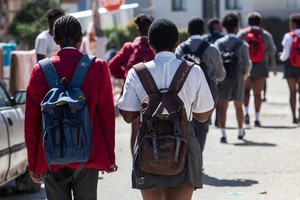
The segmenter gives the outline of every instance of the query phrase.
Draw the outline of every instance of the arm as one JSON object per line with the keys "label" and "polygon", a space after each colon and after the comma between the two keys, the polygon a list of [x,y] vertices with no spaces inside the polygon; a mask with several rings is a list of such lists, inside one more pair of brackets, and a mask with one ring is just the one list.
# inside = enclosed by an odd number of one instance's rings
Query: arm
{"label": "arm", "polygon": [[220,52],[214,45],[211,45],[210,51],[209,55],[205,56],[204,55],[204,60],[207,65],[212,66],[212,71],[213,69],[215,73],[215,77],[218,82],[220,82],[225,79],[226,73],[225,68],[224,68]]}
{"label": "arm", "polygon": [[28,166],[29,171],[35,172],[38,158],[41,133],[41,129],[42,125],[41,124],[42,118],[40,105],[41,101],[41,99],[38,88],[39,82],[36,77],[36,66],[35,66],[32,71],[30,77],[26,92],[26,98],[25,121],[25,132],[24,134],[26,146],[27,148]]}
{"label": "arm", "polygon": [[141,112],[133,112],[127,111],[120,109],[119,108],[120,113],[123,117],[124,121],[128,123],[132,123],[135,119],[137,119],[140,113]]}
{"label": "arm", "polygon": [[272,71],[273,71],[275,75],[277,71],[276,64],[276,58],[275,60],[276,50],[277,50],[273,40],[272,36],[269,32],[265,31],[264,31],[267,37],[266,38],[266,49],[268,56],[269,60],[268,60],[272,69]]}
{"label": "arm", "polygon": [[285,60],[289,59],[291,47],[292,47],[293,38],[292,37],[289,33],[286,33],[284,36],[284,37],[282,41],[283,50],[282,53],[279,54],[280,57],[279,57],[281,61],[287,61]]}
{"label": "arm", "polygon": [[193,111],[193,117],[200,122],[204,122],[208,120],[213,111],[213,109],[212,109],[208,111],[203,113],[194,113]]}
{"label": "arm", "polygon": [[111,73],[114,78],[120,79],[124,79],[125,73],[125,68],[131,54],[131,47],[130,49],[131,43],[125,43],[119,52],[109,61],[108,65]]}
{"label": "arm", "polygon": [[247,76],[249,73],[252,67],[252,63],[250,59],[248,47],[248,44],[247,44],[244,42],[243,41],[244,45],[242,45],[241,50],[242,66],[243,70],[243,74]]}
{"label": "arm", "polygon": [[100,74],[98,75],[102,78],[99,78],[99,82],[100,87],[98,89],[97,113],[99,117],[99,121],[101,122],[100,126],[102,130],[104,139],[107,146],[107,152],[109,156],[111,166],[115,164],[115,151],[114,153],[115,145],[115,117],[114,104],[112,88],[108,68],[105,62],[103,61],[99,61],[97,58],[96,63],[98,65],[100,65],[101,70],[99,70]]}

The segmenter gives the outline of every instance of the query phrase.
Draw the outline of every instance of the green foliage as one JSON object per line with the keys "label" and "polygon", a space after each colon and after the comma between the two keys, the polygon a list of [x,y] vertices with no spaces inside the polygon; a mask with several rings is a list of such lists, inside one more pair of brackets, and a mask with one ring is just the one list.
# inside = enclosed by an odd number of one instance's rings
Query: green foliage
{"label": "green foliage", "polygon": [[8,34],[12,36],[19,43],[27,45],[30,49],[34,47],[34,42],[37,35],[42,31],[47,29],[46,13],[48,9],[61,6],[59,0],[33,0],[35,1],[30,1],[23,5],[22,8],[16,15],[8,29]]}

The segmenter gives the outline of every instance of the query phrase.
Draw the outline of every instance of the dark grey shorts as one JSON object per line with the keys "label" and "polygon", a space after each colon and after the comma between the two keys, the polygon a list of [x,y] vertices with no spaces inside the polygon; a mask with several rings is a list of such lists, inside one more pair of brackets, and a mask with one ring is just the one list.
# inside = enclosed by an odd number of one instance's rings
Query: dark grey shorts
{"label": "dark grey shorts", "polygon": [[259,63],[254,63],[252,64],[252,68],[250,72],[250,77],[268,77],[269,72],[267,64],[264,60],[263,62]]}
{"label": "dark grey shorts", "polygon": [[147,189],[164,188],[177,186],[191,183],[195,188],[202,188],[202,158],[200,146],[199,142],[196,136],[196,132],[194,127],[191,124],[189,129],[188,148],[188,156],[186,164],[184,170],[180,174],[172,176],[155,175],[155,174],[146,173],[140,170],[138,166],[138,159],[134,156],[135,158],[133,162],[132,179],[132,187],[138,189]]}
{"label": "dark grey shorts", "polygon": [[222,100],[226,100],[230,101],[232,100],[243,101],[244,97],[244,84],[245,86],[244,79],[242,73],[240,73],[235,80],[231,81],[227,80],[226,79],[218,84],[218,98]]}

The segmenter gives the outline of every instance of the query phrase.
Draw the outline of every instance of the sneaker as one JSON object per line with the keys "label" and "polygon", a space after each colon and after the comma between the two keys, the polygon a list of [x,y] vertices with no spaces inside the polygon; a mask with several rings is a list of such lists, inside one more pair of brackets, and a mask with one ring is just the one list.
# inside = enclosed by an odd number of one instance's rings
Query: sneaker
{"label": "sneaker", "polygon": [[220,142],[223,143],[227,143],[227,138],[225,137],[221,137]]}
{"label": "sneaker", "polygon": [[244,140],[243,139],[245,135],[245,130],[242,131],[244,132],[240,135],[238,135],[238,139],[240,140]]}
{"label": "sneaker", "polygon": [[248,114],[247,113],[244,117],[244,123],[247,125],[251,124],[250,123],[250,118]]}
{"label": "sneaker", "polygon": [[261,127],[261,125],[260,121],[256,120],[257,121],[254,121],[255,126],[257,127]]}

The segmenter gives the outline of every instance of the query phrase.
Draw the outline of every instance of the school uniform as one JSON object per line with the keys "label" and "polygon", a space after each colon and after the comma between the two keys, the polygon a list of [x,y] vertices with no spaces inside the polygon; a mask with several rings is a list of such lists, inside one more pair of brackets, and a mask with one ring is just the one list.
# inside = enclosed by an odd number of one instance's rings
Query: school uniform
{"label": "school uniform", "polygon": [[237,68],[235,76],[236,78],[233,82],[229,81],[224,81],[218,84],[218,98],[228,100],[228,101],[233,100],[243,101],[244,97],[244,76],[248,74],[251,68],[251,62],[249,57],[248,46],[245,42],[237,38],[238,37],[234,34],[229,34],[219,39],[215,42],[215,46],[220,50],[222,45],[230,49],[237,43],[235,42],[241,42],[241,45],[235,50],[235,54],[238,58],[238,62],[236,66]]}
{"label": "school uniform", "polygon": [[[293,37],[289,34],[291,33],[286,33],[282,41],[283,50],[281,56],[280,55],[280,60],[285,62],[284,74],[284,78],[300,78],[300,67],[295,67],[291,65],[289,60],[290,56],[290,53],[293,41]],[[294,32],[299,38],[300,36],[300,29],[295,29]]]}
{"label": "school uniform", "polygon": [[[200,146],[195,134],[195,129],[190,126],[188,140],[188,155],[186,164],[184,169],[180,174],[172,176],[155,175],[153,174],[143,172],[139,167],[136,159],[134,159],[132,174],[132,187],[139,189],[166,188],[191,183],[196,188],[202,188],[202,160]],[[191,113],[201,113],[209,111],[214,108],[214,102],[203,72],[199,66],[194,65],[191,70],[181,90],[178,95],[184,103],[186,109],[186,113],[190,121],[192,120]],[[176,58],[174,53],[165,51],[163,52],[157,53],[154,60],[146,63],[145,64],[152,76],[158,88],[159,89],[168,88],[172,80],[174,75],[182,61]],[[122,110],[134,112],[139,112],[142,108],[141,102],[147,95],[135,70],[130,69],[124,87],[124,92],[119,100],[118,107]],[[139,147],[137,142],[136,144],[134,158],[137,156],[137,152]]]}
{"label": "school uniform", "polygon": [[[276,69],[276,57],[275,59],[276,51],[276,47],[273,40],[272,36],[268,31],[264,30],[263,30],[261,34],[262,41],[264,45],[264,53],[262,62],[253,62],[252,60],[252,68],[250,72],[250,77],[268,77],[269,71],[269,65],[273,70]],[[246,37],[248,33],[247,33],[246,29],[241,29],[237,35],[238,39],[245,40]],[[254,31],[259,31],[261,28],[257,26],[250,26],[250,29]]]}
{"label": "school uniform", "polygon": [[[89,161],[85,163],[84,168],[94,168],[98,170],[102,170],[109,169],[111,165],[115,164],[115,157],[114,148],[115,142],[114,138],[115,132],[115,123],[114,104],[112,91],[112,87],[107,67],[105,62],[97,58],[91,65],[86,76],[81,89],[86,98],[87,104],[92,125],[92,150]],[[27,89],[26,98],[25,123],[25,140],[28,151],[29,170],[42,174],[50,171],[46,162],[42,144],[41,130],[42,124],[42,117],[40,105],[45,95],[49,90],[48,84],[38,63],[33,67]],[[77,50],[72,48],[73,49],[63,49],[50,59],[54,66],[58,75],[60,78],[65,77],[70,81],[76,66],[83,54]],[[57,172],[60,168],[65,167],[76,169],[78,165],[77,163],[64,166],[58,165],[53,165],[52,168],[53,172]]]}

